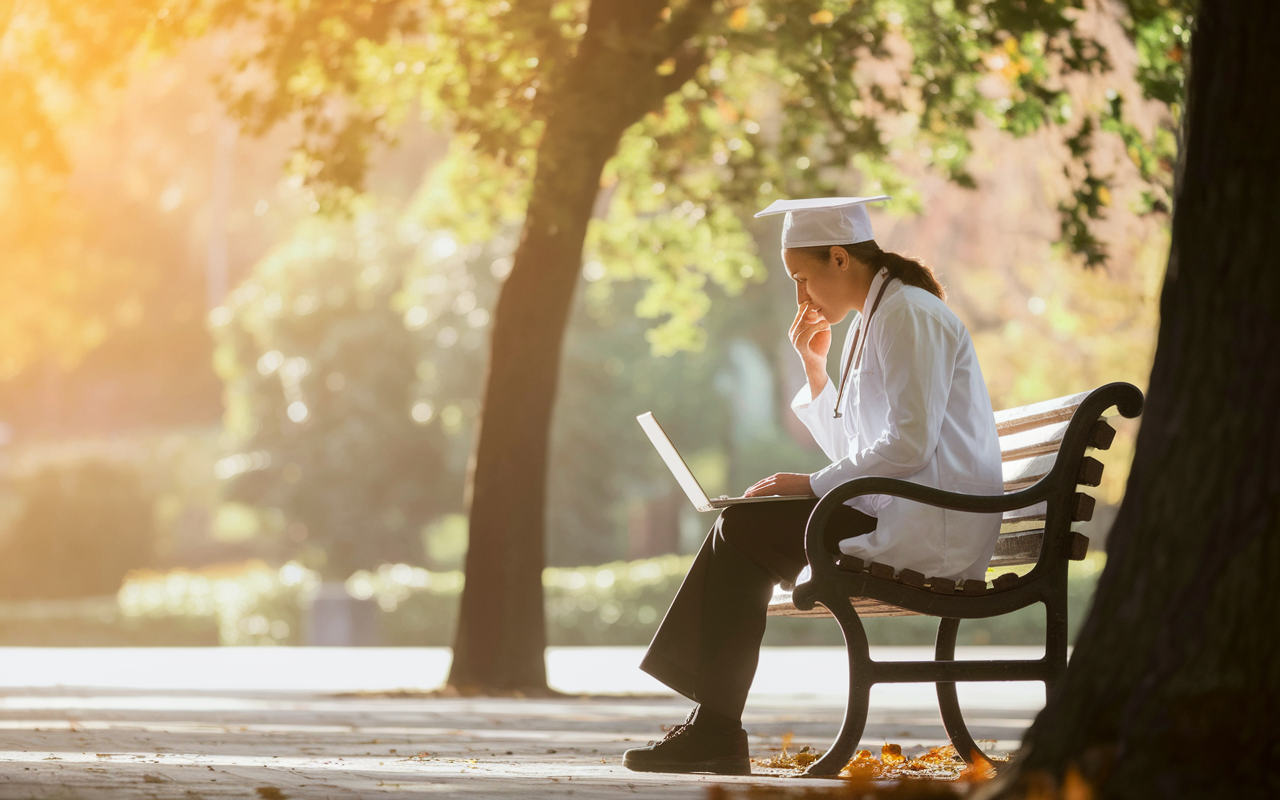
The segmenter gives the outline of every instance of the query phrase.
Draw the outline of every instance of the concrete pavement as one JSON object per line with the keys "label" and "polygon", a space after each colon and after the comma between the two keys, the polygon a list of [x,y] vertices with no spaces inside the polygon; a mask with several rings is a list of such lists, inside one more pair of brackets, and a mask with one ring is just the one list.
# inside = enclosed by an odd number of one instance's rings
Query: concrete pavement
{"label": "concrete pavement", "polygon": [[[623,749],[661,736],[661,725],[681,721],[690,706],[637,671],[640,648],[562,648],[548,652],[549,681],[559,690],[579,695],[552,699],[448,698],[428,695],[447,674],[448,650],[421,648],[10,649],[0,649],[0,800],[71,798],[369,798],[452,794],[475,797],[705,797],[709,785],[796,784],[789,779],[762,774],[743,779],[641,774],[620,767]],[[774,755],[789,732],[795,749],[806,743],[824,750],[840,724],[845,680],[843,651],[835,648],[766,648],[744,721],[755,757]],[[909,755],[946,742],[930,686],[879,686],[862,744],[877,753],[885,741],[899,743]],[[961,686],[973,733],[996,753],[1009,752],[1044,701],[1039,684],[990,684]],[[1033,652],[973,648],[959,657],[1029,657]],[[929,648],[878,649],[880,659],[928,657]],[[804,680],[793,672],[802,664],[811,672]]]}

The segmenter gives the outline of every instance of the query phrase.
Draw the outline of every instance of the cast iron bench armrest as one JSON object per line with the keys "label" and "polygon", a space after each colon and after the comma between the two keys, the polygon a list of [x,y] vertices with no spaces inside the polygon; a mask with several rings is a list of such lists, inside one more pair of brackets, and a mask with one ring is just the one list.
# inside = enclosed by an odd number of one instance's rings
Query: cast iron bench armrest
{"label": "cast iron bench armrest", "polygon": [[811,513],[806,530],[806,550],[808,561],[813,572],[836,569],[835,554],[828,551],[824,545],[823,533],[832,513],[847,500],[866,495],[887,495],[940,508],[976,513],[999,513],[1023,508],[1044,500],[1050,495],[1057,468],[1030,487],[1013,493],[997,495],[971,495],[946,491],[900,479],[881,477],[864,477],[854,479],[836,487],[821,498]]}

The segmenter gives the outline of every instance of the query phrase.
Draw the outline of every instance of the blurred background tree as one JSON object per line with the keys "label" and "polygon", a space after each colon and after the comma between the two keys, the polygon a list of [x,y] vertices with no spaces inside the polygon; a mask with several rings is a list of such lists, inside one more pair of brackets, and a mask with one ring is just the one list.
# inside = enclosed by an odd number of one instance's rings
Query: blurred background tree
{"label": "blurred background tree", "polygon": [[[483,330],[496,281],[486,272],[467,271],[467,260],[450,237],[434,237],[430,247],[418,247],[429,234],[421,228],[396,227],[386,216],[372,210],[346,222],[317,220],[303,225],[263,261],[212,318],[221,345],[215,359],[228,388],[226,430],[232,452],[215,466],[217,477],[230,481],[227,498],[254,506],[281,509],[287,521],[282,536],[329,580],[343,580],[358,569],[372,569],[387,561],[422,562],[421,530],[433,518],[462,510],[462,485],[483,362]],[[429,254],[435,255],[428,267],[420,262]]]}

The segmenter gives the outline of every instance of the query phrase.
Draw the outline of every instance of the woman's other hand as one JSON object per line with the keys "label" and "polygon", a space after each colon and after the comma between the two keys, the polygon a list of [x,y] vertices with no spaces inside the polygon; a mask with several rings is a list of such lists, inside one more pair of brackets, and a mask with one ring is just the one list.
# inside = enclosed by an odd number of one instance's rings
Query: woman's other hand
{"label": "woman's other hand", "polygon": [[779,473],[759,481],[744,492],[744,497],[765,496],[792,496],[811,497],[815,496],[812,490],[808,474],[786,473]]}

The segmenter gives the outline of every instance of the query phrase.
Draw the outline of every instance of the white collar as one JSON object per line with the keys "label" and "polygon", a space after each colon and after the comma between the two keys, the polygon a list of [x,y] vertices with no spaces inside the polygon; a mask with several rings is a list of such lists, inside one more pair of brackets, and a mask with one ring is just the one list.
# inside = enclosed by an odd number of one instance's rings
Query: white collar
{"label": "white collar", "polygon": [[887,267],[881,267],[874,276],[868,290],[867,296],[864,301],[864,306],[863,310],[860,314],[860,321],[866,317],[870,310],[870,304],[874,303],[874,299],[880,287],[885,281],[889,280],[889,271]]}
{"label": "white collar", "polygon": [[[882,267],[873,277],[864,303],[864,307],[854,325],[850,327],[846,336],[846,347],[853,348],[865,349],[868,335],[865,328],[876,297],[882,285],[891,279],[887,267]],[[846,377],[846,366],[852,365],[855,354],[853,350],[847,349],[842,353],[843,358],[839,368],[842,387]]]}

